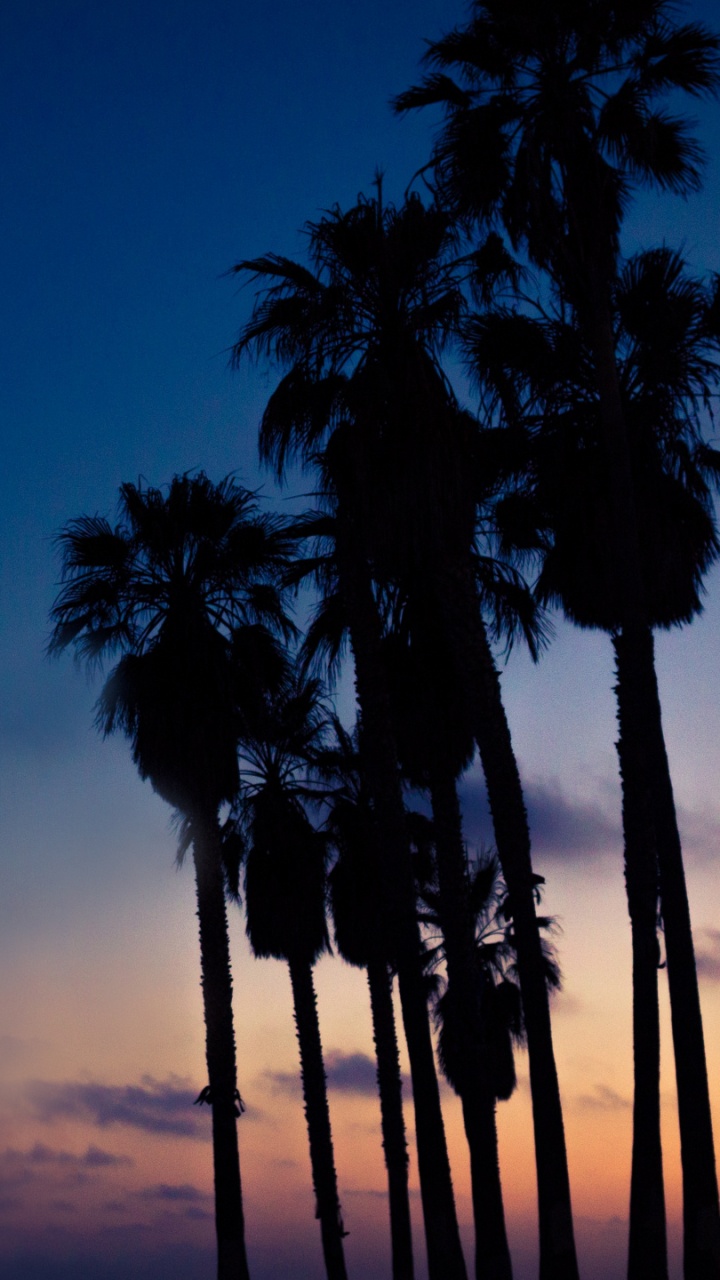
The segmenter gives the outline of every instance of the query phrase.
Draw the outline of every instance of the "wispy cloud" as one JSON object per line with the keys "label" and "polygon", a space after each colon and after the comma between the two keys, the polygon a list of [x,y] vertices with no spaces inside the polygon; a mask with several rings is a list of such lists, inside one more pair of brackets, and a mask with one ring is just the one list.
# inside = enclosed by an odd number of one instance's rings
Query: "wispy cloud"
{"label": "wispy cloud", "polygon": [[[328,1090],[367,1096],[377,1096],[376,1064],[373,1058],[361,1052],[347,1054],[339,1050],[327,1051],[324,1059]],[[273,1090],[291,1095],[297,1095],[301,1090],[301,1082],[299,1073],[267,1071],[263,1076]],[[411,1087],[409,1079],[403,1076],[403,1085],[409,1092]]]}
{"label": "wispy cloud", "polygon": [[205,1139],[208,1134],[207,1118],[193,1105],[198,1092],[186,1081],[173,1077],[161,1082],[146,1074],[139,1085],[112,1086],[91,1082],[48,1082],[36,1080],[28,1083],[26,1093],[35,1114],[39,1119],[49,1123],[62,1118],[74,1118],[104,1128],[116,1125],[142,1130],[146,1133]]}
{"label": "wispy cloud", "polygon": [[[585,858],[621,848],[622,840],[619,796],[597,801],[570,795],[556,782],[533,779],[523,779],[523,788],[530,826],[534,852],[549,858],[567,859],[576,856]],[[473,771],[462,783],[463,810],[466,835],[472,844],[493,845],[494,837],[483,779],[478,771]]]}
{"label": "wispy cloud", "polygon": [[33,1168],[85,1169],[89,1170],[123,1166],[131,1166],[135,1163],[130,1157],[113,1153],[92,1145],[88,1146],[85,1152],[80,1154],[51,1148],[39,1142],[25,1152],[10,1147],[0,1154],[0,1163]]}
{"label": "wispy cloud", "polygon": [[360,1052],[349,1054],[336,1050],[328,1053],[326,1057],[326,1070],[328,1087],[340,1091],[373,1096],[377,1094],[376,1064],[372,1058]]}
{"label": "wispy cloud", "polygon": [[591,1094],[581,1095],[577,1100],[578,1105],[586,1109],[609,1111],[617,1111],[630,1109],[632,1105],[631,1100],[624,1097],[608,1086],[597,1083],[593,1086],[594,1092]]}
{"label": "wispy cloud", "polygon": [[191,1184],[173,1184],[161,1183],[156,1185],[146,1187],[135,1193],[139,1198],[152,1201],[191,1202],[195,1203],[212,1200],[212,1196]]}

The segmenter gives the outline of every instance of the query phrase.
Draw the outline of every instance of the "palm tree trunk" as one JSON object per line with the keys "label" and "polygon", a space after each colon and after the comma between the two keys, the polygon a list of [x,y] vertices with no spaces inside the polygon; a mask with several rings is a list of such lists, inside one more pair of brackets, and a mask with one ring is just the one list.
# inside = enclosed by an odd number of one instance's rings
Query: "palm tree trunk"
{"label": "palm tree trunk", "polygon": [[632,684],[626,678],[622,637],[615,637],[619,738],[617,746],[622,784],[626,883],[632,936],[633,1034],[634,1070],[633,1134],[630,1204],[628,1280],[667,1280],[667,1243],[660,1119],[660,1036],[658,990],[658,872],[652,804],[641,759],[637,758],[637,734],[632,727],[639,722],[638,709],[633,706]]}
{"label": "palm tree trunk", "polygon": [[639,757],[654,810],[663,921],[665,932],[681,1142],[683,1177],[684,1261],[685,1280],[717,1280],[720,1275],[720,1219],[703,1032],[688,903],[671,779],[664,740],[654,663],[652,633],[647,617],[629,449],[616,363],[611,301],[607,284],[591,273],[582,315],[595,361],[611,508],[608,526],[622,626],[623,662],[642,708],[637,728]]}
{"label": "palm tree trunk", "polygon": [[355,663],[356,686],[361,715],[363,769],[376,816],[382,874],[381,897],[386,943],[397,955],[398,982],[412,1078],[418,1163],[430,1280],[466,1280],[466,1269],[459,1234],[421,964],[421,943],[415,909],[415,890],[407,837],[390,703],[380,645],[380,624],[357,523],[351,515],[352,504],[339,500],[337,511],[337,562]]}
{"label": "palm tree trunk", "polygon": [[299,1047],[304,1104],[308,1133],[313,1183],[316,1199],[316,1215],[320,1221],[323,1253],[328,1280],[347,1280],[343,1246],[344,1231],[338,1194],[326,1083],[312,968],[306,961],[290,960],[289,967],[294,1003],[294,1012]]}
{"label": "palm tree trunk", "polygon": [[237,1131],[237,1079],[232,1007],[232,987],[223,872],[220,861],[216,822],[197,822],[193,823],[193,855],[196,877],[207,1060],[212,1120],[216,1228],[218,1247],[218,1280],[249,1280],[244,1235],[244,1225]]}
{"label": "palm tree trunk", "polygon": [[637,721],[633,726],[651,783],[660,878],[660,894],[666,946],[683,1171],[684,1251],[684,1280],[712,1280],[720,1275],[720,1220],[711,1115],[703,1031],[689,909],[671,779],[665,746],[654,662],[654,643],[649,627],[643,636],[632,635],[630,644],[624,632],[616,647],[623,660],[623,671],[637,701]]}
{"label": "palm tree trunk", "polygon": [[465,670],[469,697],[473,701],[475,734],[485,778],[499,857],[513,913],[519,976],[527,1035],[536,1158],[540,1245],[540,1280],[578,1280],[566,1145],[540,933],[535,908],[535,881],[531,862],[530,835],[520,778],[501,695],[500,684],[482,619],[471,566],[448,567],[437,583],[439,600],[455,639],[458,664]]}
{"label": "palm tree trunk", "polygon": [[498,1157],[495,1100],[488,1075],[486,1042],[483,1030],[477,975],[474,922],[469,897],[467,872],[460,810],[455,779],[438,771],[430,784],[437,857],[440,923],[444,940],[449,992],[458,1007],[454,1023],[460,1030],[459,1052],[462,1056],[458,1083],[471,1159],[472,1192],[476,1242],[475,1267],[477,1280],[512,1280],[512,1268],[506,1232]]}
{"label": "palm tree trunk", "polygon": [[402,1103],[402,1082],[392,997],[392,979],[386,962],[373,961],[367,968],[376,1056],[384,1155],[387,1169],[392,1252],[392,1280],[414,1280],[414,1271],[408,1179],[408,1157]]}

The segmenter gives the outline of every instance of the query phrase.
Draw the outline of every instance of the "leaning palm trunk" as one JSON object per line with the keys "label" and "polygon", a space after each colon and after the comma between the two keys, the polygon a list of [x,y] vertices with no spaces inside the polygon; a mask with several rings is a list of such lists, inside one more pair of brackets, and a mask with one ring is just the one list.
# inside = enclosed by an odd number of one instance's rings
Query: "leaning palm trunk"
{"label": "leaning palm trunk", "polygon": [[437,583],[439,601],[454,637],[458,666],[465,671],[469,697],[472,701],[475,736],[485,777],[500,862],[512,907],[519,977],[527,1036],[534,1129],[538,1195],[540,1246],[540,1280],[578,1280],[565,1136],[554,1051],[541,939],[536,912],[529,829],[519,773],[500,691],[500,684],[481,615],[471,565],[449,569]]}
{"label": "leaning palm trunk", "polygon": [[449,996],[455,1004],[454,1024],[459,1029],[457,1086],[461,1097],[466,1135],[470,1152],[473,1208],[476,1240],[475,1269],[477,1280],[512,1280],[512,1267],[507,1239],[499,1168],[494,1094],[489,1077],[486,1042],[483,1031],[475,949],[475,935],[462,834],[461,818],[455,779],[437,772],[430,787],[437,858],[439,918],[444,940]]}
{"label": "leaning palm trunk", "polygon": [[391,1234],[393,1280],[414,1280],[414,1271],[408,1179],[408,1158],[402,1102],[402,1082],[392,997],[392,979],[387,963],[373,960],[367,967],[377,1068],[377,1079],[381,1111],[382,1141],[387,1172]]}
{"label": "leaning palm trunk", "polygon": [[617,746],[622,784],[626,884],[632,935],[633,1035],[634,1069],[633,1138],[630,1202],[628,1280],[667,1280],[667,1244],[660,1120],[660,1038],[658,988],[658,872],[652,801],[637,751],[638,708],[634,704],[632,683],[626,676],[622,637],[615,637],[619,738]]}
{"label": "leaning palm trunk", "polygon": [[344,1258],[343,1239],[345,1235],[340,1208],[319,1024],[311,965],[304,960],[289,960],[289,967],[294,1003],[294,1011],[300,1054],[302,1083],[309,1142],[313,1183],[316,1199],[316,1215],[320,1221],[323,1253],[328,1280],[346,1280],[347,1275]]}
{"label": "leaning palm trunk", "polygon": [[216,1227],[218,1247],[218,1280],[249,1280],[244,1237],[244,1224],[237,1133],[238,1099],[232,1005],[232,989],[224,882],[216,824],[195,820],[192,826],[193,854],[196,876],[209,1092],[211,1105]]}
{"label": "leaning palm trunk", "polygon": [[664,741],[654,662],[653,636],[648,627],[644,636],[634,635],[630,644],[625,632],[616,642],[618,669],[633,692],[626,704],[636,712],[625,733],[626,740],[634,732],[650,778],[660,878],[660,891],[666,947],[680,1129],[683,1180],[684,1240],[684,1273],[686,1280],[702,1280],[720,1275],[720,1244],[717,1209],[718,1195],[702,1023],[687,895],[672,787]]}
{"label": "leaning palm trunk", "polygon": [[595,360],[601,422],[610,484],[612,550],[622,625],[623,664],[638,704],[637,742],[638,760],[654,808],[662,912],[665,932],[681,1143],[683,1179],[684,1280],[716,1280],[720,1275],[720,1215],[702,1022],[688,901],[670,772],[666,753],[655,670],[652,632],[647,617],[630,462],[615,355],[611,305],[607,290],[593,280],[584,317]]}
{"label": "leaning palm trunk", "polygon": [[466,1280],[466,1269],[460,1240],[421,965],[421,945],[415,909],[415,889],[407,839],[390,703],[380,645],[380,623],[356,522],[338,501],[336,549],[339,575],[354,658],[356,683],[362,728],[361,759],[369,794],[373,802],[381,851],[381,883],[384,935],[396,952],[399,990],[412,1077],[419,1176],[424,1219],[430,1280]]}

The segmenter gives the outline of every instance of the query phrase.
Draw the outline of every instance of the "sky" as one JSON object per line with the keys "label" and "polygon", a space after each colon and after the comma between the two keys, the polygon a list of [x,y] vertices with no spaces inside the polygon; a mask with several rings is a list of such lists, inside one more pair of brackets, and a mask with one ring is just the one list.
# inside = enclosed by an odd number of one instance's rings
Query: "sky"
{"label": "sky", "polygon": [[[122,480],[164,484],[177,472],[202,467],[215,480],[232,471],[281,510],[291,493],[277,494],[255,459],[256,428],[274,376],[261,366],[230,373],[227,352],[253,300],[226,273],[235,262],[269,250],[301,256],[303,223],[337,203],[347,208],[383,167],[387,197],[397,199],[428,154],[433,120],[392,117],[387,100],[416,79],[422,45],[464,14],[437,0],[369,0],[362,8],[280,1],[270,8],[211,0],[6,0],[0,8],[0,95],[4,125],[0,236],[3,464],[0,481],[0,1272],[6,1280],[200,1279],[212,1274],[214,1240],[209,1115],[191,1104],[206,1081],[192,868],[176,868],[169,810],[134,773],[125,742],[101,741],[92,725],[99,685],[66,659],[50,663],[44,653],[59,570],[52,541],[65,521],[82,513],[113,514]],[[546,877],[545,909],[557,917],[564,987],[553,1006],[582,1274],[585,1280],[620,1280],[626,1251],[632,1080],[629,931],[624,896],[610,645],[604,637],[575,632],[556,619],[554,641],[537,667],[517,649],[503,666],[503,691],[526,790],[538,870]],[[239,1129],[252,1280],[321,1280],[287,969],[250,957],[239,910],[231,918],[240,1089],[248,1108]],[[720,575],[710,574],[705,613],[691,628],[658,637],[659,680],[686,857],[717,1130],[720,1126],[720,891],[715,860],[720,828]],[[388,1276],[389,1246],[368,1004],[363,975],[330,956],[317,965],[317,984],[350,1274],[368,1280]],[[700,272],[720,269],[719,106],[702,104],[696,110],[708,158],[704,192],[688,201],[645,196],[635,204],[624,233],[628,251],[667,240]],[[526,1062],[519,1060],[520,1089],[498,1112],[503,1180],[516,1280],[531,1280],[537,1267],[534,1177]],[[679,1150],[665,979],[663,973],[663,1125],[673,1278],[679,1279]],[[457,1101],[445,1089],[443,1100],[463,1238],[472,1257],[469,1176]],[[480,779],[474,774],[464,784],[470,841],[491,840]],[[418,1277],[425,1276],[415,1161],[410,1146]],[[689,11],[712,21],[710,0]]]}

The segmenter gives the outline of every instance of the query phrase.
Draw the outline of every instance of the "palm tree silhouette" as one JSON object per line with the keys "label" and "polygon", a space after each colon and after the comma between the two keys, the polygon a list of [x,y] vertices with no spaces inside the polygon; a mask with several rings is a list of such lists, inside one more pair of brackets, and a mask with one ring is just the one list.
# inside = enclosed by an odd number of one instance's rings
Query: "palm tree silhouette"
{"label": "palm tree silhouette", "polygon": [[[478,497],[475,422],[458,407],[439,363],[442,346],[464,307],[455,267],[448,259],[454,234],[447,215],[411,196],[399,209],[383,205],[379,188],[377,200],[363,200],[345,215],[338,209],[308,228],[314,271],[271,255],[238,266],[267,285],[235,348],[236,360],[249,348],[268,351],[289,368],[265,409],[260,449],[281,476],[292,457],[311,463],[324,443],[324,491],[332,495],[336,557],[343,607],[350,629],[367,751],[367,768],[393,831],[384,865],[402,840],[402,802],[392,778],[398,774],[387,675],[383,673],[381,643],[383,625],[374,590],[421,584],[432,595],[445,618],[455,667],[463,672],[490,797],[500,856],[514,898],[521,973],[527,1014],[536,1125],[547,1215],[559,1225],[563,1248],[572,1234],[563,1125],[534,899],[529,835],[519,776],[491,649],[481,615],[474,549]],[[394,894],[404,913],[410,950],[412,886],[405,859],[401,885]],[[417,1018],[422,994],[416,986],[414,996]],[[567,1221],[557,1208],[558,1196],[567,1209]],[[438,1265],[447,1274],[447,1249]],[[428,1086],[432,1083],[425,1044]],[[422,1141],[418,1150],[423,1180]]]}
{"label": "palm tree silhouette", "polygon": [[[610,516],[607,533],[615,597],[622,619],[624,664],[634,669],[645,745],[637,761],[656,821],[682,1137],[686,1275],[720,1275],[720,1222],[702,1027],[684,874],[655,680],[644,680],[650,621],[642,568],[640,521],[614,341],[612,296],[617,275],[620,226],[633,184],[640,182],[684,194],[698,187],[700,152],[685,123],[657,104],[674,89],[698,95],[718,88],[718,39],[698,24],[679,24],[669,0],[621,6],[603,0],[553,1],[538,9],[526,0],[484,0],[473,5],[470,23],[431,45],[426,57],[438,70],[395,102],[400,110],[442,102],[448,118],[435,146],[433,162],[440,191],[467,223],[502,224],[514,245],[525,249],[533,263],[547,270],[555,288],[573,310],[582,329],[598,394],[600,461],[607,488]],[[541,1209],[541,1238],[551,1224]],[[547,1274],[560,1275],[554,1262]],[[573,1261],[566,1274],[577,1275]]]}
{"label": "palm tree silhouette", "polygon": [[[248,349],[266,350],[289,367],[266,407],[261,432],[261,452],[281,476],[293,455],[309,465],[322,449],[323,490],[331,506],[338,596],[350,635],[363,728],[363,767],[377,822],[384,931],[396,941],[401,1002],[412,1072],[420,1180],[431,1278],[465,1277],[419,958],[420,946],[414,910],[414,890],[381,645],[382,624],[372,579],[385,550],[393,554],[405,530],[405,546],[412,552],[414,526],[398,518],[392,537],[379,536],[374,489],[381,475],[374,467],[368,437],[390,421],[412,421],[419,404],[427,418],[447,395],[430,350],[441,339],[443,318],[456,314],[461,299],[440,258],[448,233],[447,220],[413,198],[400,211],[382,207],[381,190],[376,201],[363,200],[346,214],[337,209],[309,229],[314,271],[272,255],[237,266],[267,286],[235,347],[236,360]],[[409,500],[417,500],[417,492],[408,485]]]}
{"label": "palm tree silhouette", "polygon": [[393,971],[392,959],[388,954],[378,902],[378,886],[381,877],[377,864],[378,844],[372,807],[362,780],[358,729],[351,735],[335,717],[333,724],[333,741],[315,757],[314,767],[328,789],[326,800],[329,811],[324,825],[337,857],[328,878],[330,903],[336,947],[345,961],[367,971],[376,1058],[383,1148],[388,1180],[393,1280],[413,1280],[414,1272],[408,1180],[408,1156],[402,1102],[402,1080],[392,997]]}
{"label": "palm tree silhouette", "polygon": [[[309,761],[328,725],[318,681],[298,677],[287,664],[283,681],[244,717],[241,742],[242,789],[237,812],[237,831],[244,845],[246,928],[255,956],[285,960],[288,964],[293,996],[313,1180],[328,1280],[347,1280],[342,1239],[345,1235],[339,1201],[323,1058],[312,967],[328,946],[325,875],[327,840],[308,815],[308,804],[322,799],[308,779]],[[237,886],[237,863],[232,878]]]}
{"label": "palm tree silhouette", "polygon": [[476,1244],[476,1276],[490,1275],[509,1280],[512,1270],[506,1232],[498,1159],[494,1093],[489,1079],[484,1010],[475,957],[475,929],[456,781],[471,761],[474,750],[473,724],[463,697],[464,681],[458,677],[441,614],[430,592],[418,593],[395,604],[393,621],[384,640],[401,768],[412,787],[429,792],[432,807],[437,887],[434,902],[447,965],[449,998],[456,1012],[453,1022],[457,1030],[457,1072],[462,1081],[463,1114],[470,1151]]}
{"label": "palm tree silhouette", "polygon": [[105,735],[119,729],[128,738],[138,772],[183,818],[183,846],[192,846],[196,877],[209,1086],[198,1099],[211,1104],[219,1280],[248,1280],[236,1123],[240,1113],[231,1000],[232,990],[218,813],[220,805],[234,798],[237,788],[238,704],[245,686],[255,686],[276,658],[274,643],[264,624],[286,627],[275,585],[284,547],[277,521],[259,512],[254,495],[229,478],[215,486],[202,474],[174,478],[167,491],[124,483],[120,492],[120,523],[113,527],[106,518],[84,516],[70,522],[59,538],[64,583],[52,612],[54,628],[48,650],[56,655],[71,645],[90,666],[119,654],[98,701],[97,725]]}
{"label": "palm tree silhouette", "polygon": [[[611,633],[615,650],[627,887],[633,939],[633,1005],[635,1056],[635,1103],[630,1225],[630,1275],[667,1274],[659,1092],[659,1022],[657,984],[658,862],[657,818],[642,767],[644,744],[643,698],[655,687],[652,632],[648,625],[643,670],[629,662],[608,547],[609,500],[599,461],[597,389],[578,329],[561,320],[543,325],[511,312],[470,325],[471,357],[494,383],[517,430],[524,416],[532,437],[520,485],[532,508],[521,509],[524,499],[512,494],[504,503],[506,520],[527,543],[546,546],[537,590],[544,599],[561,604],[569,618],[582,626],[599,627]],[[718,382],[717,295],[689,277],[679,256],[664,248],[635,256],[622,271],[614,297],[617,361],[631,443],[647,605],[652,627],[668,627],[689,621],[701,608],[702,577],[718,552],[712,502],[720,458],[702,439],[700,413]],[[646,686],[638,696],[638,676]]]}

